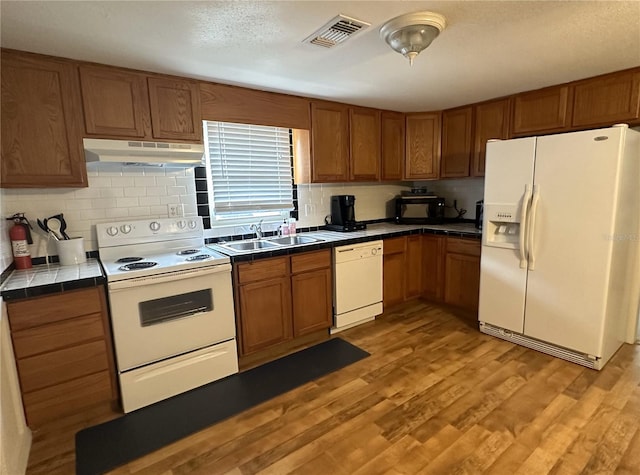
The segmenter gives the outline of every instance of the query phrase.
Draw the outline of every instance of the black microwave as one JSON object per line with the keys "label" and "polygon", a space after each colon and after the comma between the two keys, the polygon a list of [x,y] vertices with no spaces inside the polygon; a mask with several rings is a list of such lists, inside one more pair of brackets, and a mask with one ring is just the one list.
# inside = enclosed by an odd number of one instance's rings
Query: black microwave
{"label": "black microwave", "polygon": [[445,199],[441,197],[433,196],[428,196],[414,197],[404,196],[396,198],[395,203],[395,222],[398,224],[442,224],[444,221]]}

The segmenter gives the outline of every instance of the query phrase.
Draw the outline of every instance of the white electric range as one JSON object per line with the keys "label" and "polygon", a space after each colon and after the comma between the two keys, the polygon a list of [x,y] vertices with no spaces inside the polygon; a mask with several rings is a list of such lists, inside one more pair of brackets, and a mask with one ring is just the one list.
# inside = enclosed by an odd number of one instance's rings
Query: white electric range
{"label": "white electric range", "polygon": [[204,246],[202,219],[198,217],[151,219],[97,224],[96,228],[100,258],[107,278],[113,336],[124,411],[128,412],[238,372],[238,368],[230,259]]}

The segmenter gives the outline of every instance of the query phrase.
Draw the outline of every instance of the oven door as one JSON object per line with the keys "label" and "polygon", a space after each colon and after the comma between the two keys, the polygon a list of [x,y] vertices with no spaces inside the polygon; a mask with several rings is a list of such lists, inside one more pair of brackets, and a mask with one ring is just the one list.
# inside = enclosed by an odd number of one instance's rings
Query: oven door
{"label": "oven door", "polygon": [[231,278],[231,265],[224,264],[218,266],[177,272],[108,283],[109,296],[118,370],[123,372],[150,363],[198,349],[216,343],[235,338],[235,322]]}

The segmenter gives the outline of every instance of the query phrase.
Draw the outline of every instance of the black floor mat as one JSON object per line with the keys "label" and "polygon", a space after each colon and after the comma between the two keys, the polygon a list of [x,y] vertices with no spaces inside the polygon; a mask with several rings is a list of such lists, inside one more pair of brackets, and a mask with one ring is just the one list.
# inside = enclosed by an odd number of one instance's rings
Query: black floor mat
{"label": "black floor mat", "polygon": [[78,475],[100,474],[136,459],[256,405],[315,379],[351,364],[370,354],[338,337],[239,374],[234,375],[138,410],[119,418],[81,431],[76,434],[76,471]]}

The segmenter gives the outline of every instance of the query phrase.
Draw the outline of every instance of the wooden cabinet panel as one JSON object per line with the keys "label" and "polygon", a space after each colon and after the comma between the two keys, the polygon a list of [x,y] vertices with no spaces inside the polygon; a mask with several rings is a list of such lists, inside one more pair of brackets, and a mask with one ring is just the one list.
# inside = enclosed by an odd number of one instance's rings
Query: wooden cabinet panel
{"label": "wooden cabinet panel", "polygon": [[472,176],[484,176],[485,168],[486,144],[489,139],[507,139],[509,131],[509,99],[500,99],[500,100],[483,103],[476,106],[475,111],[474,144]]}
{"label": "wooden cabinet panel", "polygon": [[383,255],[387,255],[400,253],[404,253],[406,249],[406,237],[397,237],[395,238],[388,238],[383,241]]}
{"label": "wooden cabinet panel", "polygon": [[319,330],[329,328],[332,324],[332,273],[331,268],[326,268],[294,275],[291,280],[292,285],[293,331],[294,338]]}
{"label": "wooden cabinet panel", "polygon": [[312,182],[345,182],[349,180],[349,109],[345,104],[311,102],[311,133],[312,171]]}
{"label": "wooden cabinet panel", "polygon": [[411,235],[407,237],[405,260],[405,275],[404,296],[405,300],[412,298],[419,297],[422,292],[422,242],[421,235]]}
{"label": "wooden cabinet panel", "polygon": [[442,117],[442,152],[440,174],[440,178],[465,177],[469,176],[472,150],[472,132],[473,108],[471,106],[444,111]]}
{"label": "wooden cabinet panel", "polygon": [[439,301],[443,300],[444,287],[445,243],[446,238],[442,236],[424,234],[422,237],[422,254],[421,258],[422,266],[422,282],[423,296],[431,300]]}
{"label": "wooden cabinet panel", "polygon": [[278,257],[274,258],[262,259],[255,261],[238,264],[236,268],[238,276],[238,282],[241,284],[280,277],[288,276],[289,272],[289,257]]}
{"label": "wooden cabinet panel", "polygon": [[380,178],[380,149],[381,145],[380,138],[380,111],[373,109],[351,107],[349,111],[350,117],[350,181],[378,181]]}
{"label": "wooden cabinet panel", "polygon": [[19,371],[22,391],[26,393],[98,372],[107,370],[109,366],[105,344],[103,339],[51,352],[17,360],[17,365]]}
{"label": "wooden cabinet panel", "polygon": [[447,253],[446,257],[445,272],[445,302],[471,311],[477,311],[478,307],[480,271],[480,258],[478,257],[452,253]]}
{"label": "wooden cabinet panel", "polygon": [[1,174],[0,187],[76,187],[87,186],[86,168],[82,143],[82,111],[76,67],[73,63],[41,56],[2,50],[1,63]]}
{"label": "wooden cabinet panel", "polygon": [[184,140],[202,141],[202,123],[200,107],[200,98],[198,86],[196,82],[171,78],[148,77],[148,84],[151,120],[153,137],[158,139],[175,140],[173,139]]}
{"label": "wooden cabinet panel", "polygon": [[82,65],[79,69],[85,120],[85,130],[88,135],[93,135],[120,138],[124,137],[143,138],[150,136],[150,117],[146,75],[107,67]]}
{"label": "wooden cabinet panel", "polygon": [[23,395],[26,417],[30,427],[38,426],[72,413],[77,413],[83,407],[89,407],[98,403],[110,401],[112,397],[111,377],[108,371],[104,371],[31,392]]}
{"label": "wooden cabinet panel", "polygon": [[447,238],[446,243],[446,248],[447,252],[450,252],[464,254],[479,257],[481,252],[481,244],[480,240],[473,239],[453,238]]}
{"label": "wooden cabinet panel", "polygon": [[332,263],[331,254],[331,249],[325,249],[323,250],[307,252],[291,256],[291,273],[296,274],[309,271],[326,268],[331,268]]}
{"label": "wooden cabinet panel", "polygon": [[570,117],[571,110],[570,103],[572,96],[572,89],[565,85],[537,90],[516,95],[513,100],[513,114],[511,136],[533,135],[543,133],[567,130],[571,124]]}
{"label": "wooden cabinet panel", "polygon": [[90,288],[21,300],[12,301],[7,303],[10,316],[9,320],[12,332],[56,322],[88,314],[100,313],[104,310],[101,304],[103,291],[99,287]]}
{"label": "wooden cabinet panel", "polygon": [[403,179],[403,168],[405,153],[405,114],[387,111],[382,111],[381,116],[381,179],[387,181],[399,181]]}
{"label": "wooden cabinet panel", "polygon": [[405,257],[404,253],[388,254],[383,254],[383,307],[386,309],[404,301],[404,288],[405,266]]}
{"label": "wooden cabinet panel", "polygon": [[102,315],[98,313],[67,320],[53,324],[44,325],[25,331],[18,331],[13,334],[13,342],[15,355],[17,359],[45,353],[67,347],[74,346],[86,341],[104,339],[104,332]]}
{"label": "wooden cabinet panel", "polygon": [[622,122],[628,122],[635,124],[640,117],[640,69],[634,69],[598,77],[574,83],[574,95],[572,124],[574,127],[601,126],[611,125]]}
{"label": "wooden cabinet panel", "polygon": [[406,119],[406,151],[404,172],[405,173],[404,179],[433,179],[438,178],[440,165],[440,113],[421,113],[419,114],[407,114]]}
{"label": "wooden cabinet panel", "polygon": [[239,289],[243,356],[287,340],[292,337],[291,303],[291,292],[289,276],[241,285]]}

